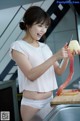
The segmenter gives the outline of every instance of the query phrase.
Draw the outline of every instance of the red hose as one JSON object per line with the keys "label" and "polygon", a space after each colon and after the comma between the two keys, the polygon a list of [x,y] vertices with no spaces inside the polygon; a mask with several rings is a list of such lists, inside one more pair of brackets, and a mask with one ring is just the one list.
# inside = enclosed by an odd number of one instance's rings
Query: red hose
{"label": "red hose", "polygon": [[59,96],[62,92],[64,88],[68,85],[72,78],[74,73],[74,58],[71,52],[70,51],[69,49],[68,52],[70,63],[70,68],[69,66],[70,72],[66,80],[58,89],[56,94]]}

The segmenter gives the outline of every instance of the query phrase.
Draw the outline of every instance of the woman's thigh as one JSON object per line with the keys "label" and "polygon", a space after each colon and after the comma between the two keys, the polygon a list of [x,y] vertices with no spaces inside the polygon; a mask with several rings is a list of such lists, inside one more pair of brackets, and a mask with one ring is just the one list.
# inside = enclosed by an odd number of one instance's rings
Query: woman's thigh
{"label": "woman's thigh", "polygon": [[21,105],[21,110],[20,108],[21,113],[22,121],[28,121],[32,120],[32,119],[39,110],[39,109],[28,106],[25,105]]}
{"label": "woman's thigh", "polygon": [[49,103],[44,106],[46,107],[44,107],[39,111],[37,113],[38,116],[42,118],[40,119],[43,119],[44,120],[47,115],[53,110],[53,107],[50,106],[50,103]]}

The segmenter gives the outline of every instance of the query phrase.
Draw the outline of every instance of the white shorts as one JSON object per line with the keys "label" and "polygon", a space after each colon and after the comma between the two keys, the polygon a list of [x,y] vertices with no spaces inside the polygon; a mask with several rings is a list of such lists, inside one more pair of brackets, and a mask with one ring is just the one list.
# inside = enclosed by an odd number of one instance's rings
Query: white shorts
{"label": "white shorts", "polygon": [[40,100],[36,100],[25,98],[23,97],[21,101],[21,105],[31,106],[32,107],[40,109],[44,107],[49,103],[50,103],[50,102],[53,98],[53,94],[52,96],[46,99]]}

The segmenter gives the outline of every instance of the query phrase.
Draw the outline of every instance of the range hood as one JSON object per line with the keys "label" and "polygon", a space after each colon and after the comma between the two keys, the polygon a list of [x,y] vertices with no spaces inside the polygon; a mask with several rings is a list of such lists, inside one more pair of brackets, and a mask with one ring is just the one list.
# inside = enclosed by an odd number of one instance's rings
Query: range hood
{"label": "range hood", "polygon": [[[24,4],[29,4],[29,3],[38,2],[42,0],[0,0],[0,9],[5,9],[5,8],[15,7],[15,6],[24,5]],[[43,1],[43,0],[42,1]]]}

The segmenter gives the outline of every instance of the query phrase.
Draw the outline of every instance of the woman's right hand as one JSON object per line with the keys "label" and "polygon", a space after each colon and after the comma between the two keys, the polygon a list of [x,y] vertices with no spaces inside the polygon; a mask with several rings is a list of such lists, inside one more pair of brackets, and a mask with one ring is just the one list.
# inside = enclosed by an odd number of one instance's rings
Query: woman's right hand
{"label": "woman's right hand", "polygon": [[64,47],[59,50],[59,51],[54,54],[56,59],[56,60],[65,59],[63,58],[68,58],[68,49],[70,48],[68,48],[64,46]]}

